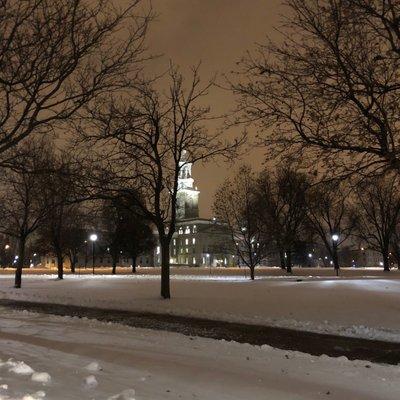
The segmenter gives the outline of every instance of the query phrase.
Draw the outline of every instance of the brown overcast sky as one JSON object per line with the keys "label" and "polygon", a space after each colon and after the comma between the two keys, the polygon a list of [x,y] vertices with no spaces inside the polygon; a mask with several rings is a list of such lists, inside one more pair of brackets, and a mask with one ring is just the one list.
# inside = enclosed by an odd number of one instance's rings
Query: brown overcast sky
{"label": "brown overcast sky", "polygon": [[[235,68],[235,64],[246,51],[253,49],[256,43],[264,42],[266,35],[272,33],[273,27],[277,25],[282,8],[280,0],[152,0],[153,7],[158,16],[151,26],[148,40],[150,52],[164,55],[152,63],[151,68],[158,72],[166,69],[170,59],[184,69],[201,61],[201,77],[206,81],[214,75],[228,73]],[[213,196],[217,187],[234,168],[223,163],[215,164],[199,165],[194,168],[195,183],[200,191],[200,213],[202,217],[210,217]],[[213,113],[218,115],[229,111],[234,105],[231,93],[216,89],[210,93],[209,100]],[[251,151],[243,160],[236,162],[236,168],[240,163],[249,162],[255,168],[259,168],[263,160],[263,152],[259,149]]]}

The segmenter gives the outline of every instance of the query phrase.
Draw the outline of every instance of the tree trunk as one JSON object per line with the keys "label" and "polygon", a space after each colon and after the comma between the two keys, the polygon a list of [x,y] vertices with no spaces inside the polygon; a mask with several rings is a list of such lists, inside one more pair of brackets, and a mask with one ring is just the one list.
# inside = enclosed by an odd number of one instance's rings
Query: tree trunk
{"label": "tree trunk", "polygon": [[24,263],[25,253],[25,243],[26,239],[25,237],[19,238],[18,255],[18,259],[17,266],[15,274],[15,288],[21,288],[22,280],[22,272]]}
{"label": "tree trunk", "polygon": [[255,268],[254,266],[250,266],[250,276],[251,280],[254,280],[255,278]]}
{"label": "tree trunk", "polygon": [[286,269],[285,264],[285,259],[284,252],[283,250],[279,250],[280,264],[281,269]]}
{"label": "tree trunk", "polygon": [[58,250],[56,255],[57,259],[57,263],[58,279],[63,279],[63,264],[64,258],[61,252],[59,251]]}
{"label": "tree trunk", "polygon": [[390,272],[389,253],[388,255],[389,251],[388,250],[384,250],[382,253],[383,259],[383,263],[384,269],[382,269],[386,272]]}
{"label": "tree trunk", "polygon": [[72,274],[75,274],[76,270],[77,256],[74,251],[69,250],[68,257],[70,261],[70,270]]}
{"label": "tree trunk", "polygon": [[164,240],[160,240],[161,250],[161,297],[165,299],[170,299],[170,276],[169,243],[167,240],[163,239]]}
{"label": "tree trunk", "polygon": [[292,265],[291,252],[290,250],[286,250],[286,272],[291,274],[292,272]]}
{"label": "tree trunk", "polygon": [[131,259],[132,257],[132,273],[136,273],[136,269],[137,255],[132,254]]}
{"label": "tree trunk", "polygon": [[116,274],[116,270],[118,259],[118,255],[112,255],[112,274]]}
{"label": "tree trunk", "polygon": [[338,257],[337,246],[335,245],[333,245],[332,254],[332,259],[336,276],[339,276],[339,264]]}

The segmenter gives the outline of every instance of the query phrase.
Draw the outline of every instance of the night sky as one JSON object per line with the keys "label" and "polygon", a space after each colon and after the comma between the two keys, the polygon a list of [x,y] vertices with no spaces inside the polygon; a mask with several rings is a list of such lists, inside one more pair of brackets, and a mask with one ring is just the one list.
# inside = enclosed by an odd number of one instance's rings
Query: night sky
{"label": "night sky", "polygon": [[[152,61],[149,67],[157,73],[166,69],[170,59],[182,67],[182,70],[201,61],[201,77],[205,82],[217,73],[219,82],[224,83],[222,75],[227,74],[234,69],[237,61],[245,54],[246,50],[254,49],[256,43],[264,43],[266,35],[274,35],[273,29],[279,22],[280,14],[283,10],[280,0],[152,0],[154,10],[158,15],[151,27],[148,39],[150,53],[164,55],[160,58]],[[215,190],[233,168],[224,163],[215,164],[199,165],[194,168],[195,183],[200,191],[200,213],[202,217],[211,217],[211,207]],[[230,111],[234,105],[233,99],[230,93],[220,89],[215,89],[210,93],[209,100],[213,113],[217,115]],[[245,161],[250,163],[255,168],[259,168],[263,160],[263,150],[255,149],[244,159],[236,162],[236,167]],[[232,135],[238,134],[238,130],[228,133]]]}

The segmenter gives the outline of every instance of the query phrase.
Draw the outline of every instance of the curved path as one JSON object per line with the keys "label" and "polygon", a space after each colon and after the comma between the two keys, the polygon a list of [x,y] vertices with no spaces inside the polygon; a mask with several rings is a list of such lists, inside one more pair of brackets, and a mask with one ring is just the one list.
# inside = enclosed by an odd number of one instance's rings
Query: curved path
{"label": "curved path", "polygon": [[396,365],[400,363],[400,343],[396,343],[324,334],[281,328],[228,322],[162,314],[105,309],[47,303],[39,303],[4,299],[0,301],[0,306],[18,310],[25,310],[52,315],[85,317],[101,321],[117,323],[140,328],[175,332],[190,336],[196,336],[256,345],[268,345],[280,349],[298,351],[318,356],[324,354],[333,357],[345,356],[351,360],[355,359]]}

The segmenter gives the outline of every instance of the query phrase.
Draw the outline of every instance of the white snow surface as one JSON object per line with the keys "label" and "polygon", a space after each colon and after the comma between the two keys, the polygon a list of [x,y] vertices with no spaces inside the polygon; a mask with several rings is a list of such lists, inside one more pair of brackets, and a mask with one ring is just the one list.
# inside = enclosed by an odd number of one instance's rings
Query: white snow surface
{"label": "white snow surface", "polygon": [[285,327],[324,333],[400,342],[400,279],[396,278],[389,279],[364,277],[359,278],[299,277],[286,277],[262,278],[251,281],[242,277],[177,276],[172,278],[171,285],[172,300],[162,300],[159,295],[159,277],[155,276],[104,275],[100,276],[75,276],[67,275],[64,280],[60,281],[49,275],[28,275],[24,277],[22,289],[13,289],[13,277],[0,275],[0,298],[4,298],[95,307],[171,314],[237,322]]}
{"label": "white snow surface", "polygon": [[[30,377],[9,372],[5,361],[0,368],[0,400],[39,400],[43,399],[68,400],[96,399],[113,400],[187,400],[191,399],[212,400],[309,400],[320,399],[343,400],[398,400],[400,372],[399,366],[379,365],[363,361],[350,361],[345,358],[316,357],[300,353],[274,349],[268,346],[257,346],[186,336],[174,333],[146,330],[84,319],[61,317],[0,309],[0,359],[17,363],[24,362],[36,370],[51,373],[51,382],[45,386],[40,382],[31,381]],[[86,366],[92,363],[101,365],[102,369],[88,376]]]}

